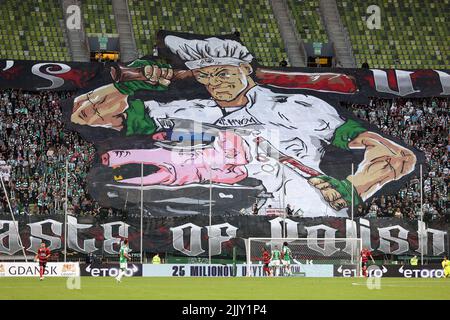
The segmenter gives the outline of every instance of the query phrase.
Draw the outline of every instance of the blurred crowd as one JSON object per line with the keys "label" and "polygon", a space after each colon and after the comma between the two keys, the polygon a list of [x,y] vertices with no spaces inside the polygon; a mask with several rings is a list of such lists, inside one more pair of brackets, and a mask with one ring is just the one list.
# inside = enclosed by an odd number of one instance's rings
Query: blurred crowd
{"label": "blurred crowd", "polygon": [[[66,158],[68,161],[68,212],[75,215],[112,216],[125,217],[125,212],[100,207],[87,193],[85,180],[94,152],[93,145],[83,140],[77,133],[65,131],[62,120],[61,101],[72,96],[71,92],[54,92],[48,91],[36,93],[22,92],[18,90],[0,90],[0,170],[11,172],[5,180],[10,193],[11,205],[14,213],[19,215],[64,214]],[[447,99],[432,98],[434,99],[372,99],[369,105],[343,104],[359,118],[369,121],[383,132],[402,140],[409,145],[425,152],[426,159],[423,180],[423,207],[426,220],[438,219],[449,214],[449,163],[448,159],[449,139],[449,107]],[[355,216],[378,217],[392,217],[416,219],[420,216],[420,177],[415,176],[397,194],[371,198],[371,202],[356,208]],[[9,212],[3,191],[0,191],[0,214]]]}
{"label": "blurred crowd", "polygon": [[[64,213],[66,159],[69,159],[68,166],[69,175],[68,180],[68,207],[74,214],[94,212],[96,205],[86,193],[85,186],[85,179],[93,149],[92,145],[84,141],[78,134],[65,131],[62,120],[61,101],[70,97],[71,93],[43,91],[39,93],[30,93],[17,90],[5,90],[0,92],[0,167],[9,172],[9,177],[5,178],[13,212],[17,214],[41,214]],[[7,211],[6,197],[1,191],[0,211]]]}
{"label": "blurred crowd", "polygon": [[[444,217],[448,218],[449,212],[449,171],[450,167],[448,155],[450,146],[449,125],[450,112],[448,99],[437,98],[417,99],[378,99],[372,98],[369,105],[351,104],[343,104],[359,118],[367,121],[376,126],[384,133],[397,138],[425,153],[426,163],[423,167],[423,202],[424,220],[432,220]],[[377,197],[373,197],[369,203],[359,206],[356,210],[357,216],[376,217],[392,217],[416,219],[420,217],[421,198],[420,187],[420,177],[414,176],[397,194]]]}

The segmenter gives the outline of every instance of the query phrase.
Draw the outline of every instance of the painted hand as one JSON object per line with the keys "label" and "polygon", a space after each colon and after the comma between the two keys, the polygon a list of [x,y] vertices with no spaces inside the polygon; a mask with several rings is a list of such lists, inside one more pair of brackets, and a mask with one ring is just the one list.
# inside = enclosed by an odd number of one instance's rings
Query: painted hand
{"label": "painted hand", "polygon": [[112,85],[107,85],[81,95],[75,98],[71,117],[71,121],[76,124],[94,126],[99,126],[121,130],[123,127],[123,113],[128,107],[127,96],[122,94]]}
{"label": "painted hand", "polygon": [[383,186],[388,183],[400,179],[413,171],[417,161],[415,154],[410,150],[391,141],[383,137],[376,133],[370,132],[363,132],[356,139],[349,143],[349,147],[357,149],[365,148],[364,160],[358,165],[358,169],[356,173],[353,177],[350,176],[346,178],[353,182],[356,189],[363,199],[367,199],[376,192]]}
{"label": "painted hand", "polygon": [[148,65],[144,67],[144,74],[150,84],[155,85],[160,84],[164,86],[169,86],[174,73],[173,74],[173,70],[174,69],[161,67],[156,64],[152,65]]}

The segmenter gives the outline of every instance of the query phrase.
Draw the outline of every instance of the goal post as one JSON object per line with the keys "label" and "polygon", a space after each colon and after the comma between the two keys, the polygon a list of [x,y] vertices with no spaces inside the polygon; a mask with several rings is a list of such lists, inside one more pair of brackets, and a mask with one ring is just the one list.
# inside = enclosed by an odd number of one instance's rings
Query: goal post
{"label": "goal post", "polygon": [[[353,267],[356,271],[356,275],[361,276],[361,271],[360,254],[362,247],[362,242],[361,238],[249,238],[246,242],[246,254],[247,276],[252,276],[252,266],[263,264],[262,257],[264,247],[272,255],[273,250],[277,249],[282,253],[283,243],[287,242],[289,248],[291,252],[291,266],[300,265],[300,270],[302,265],[344,265]],[[286,268],[271,261],[270,266],[274,274],[285,275]]]}

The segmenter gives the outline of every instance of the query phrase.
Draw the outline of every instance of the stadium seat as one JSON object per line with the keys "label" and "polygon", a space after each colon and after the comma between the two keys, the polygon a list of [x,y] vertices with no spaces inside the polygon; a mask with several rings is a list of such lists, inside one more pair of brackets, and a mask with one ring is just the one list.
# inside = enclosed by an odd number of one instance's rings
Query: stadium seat
{"label": "stadium seat", "polygon": [[[448,23],[450,0],[427,2],[416,0],[375,0],[369,3],[380,6],[381,20],[381,29],[369,30],[364,19],[368,17],[367,11],[368,2],[363,0],[346,1],[338,0],[337,2],[342,21],[349,32],[356,60],[359,67],[363,62],[371,60],[370,66],[377,68],[448,68],[450,55],[450,45],[449,47],[450,34]],[[377,53],[370,50],[373,45]]]}
{"label": "stadium seat", "polygon": [[[0,58],[35,60],[49,60],[70,61],[70,55],[64,39],[63,28],[63,12],[59,0],[27,0],[21,1],[5,0],[0,2],[0,32],[2,43],[2,49],[0,52]],[[57,50],[56,57],[51,55],[55,50]]]}
{"label": "stadium seat", "polygon": [[82,0],[82,8],[83,16],[85,24],[85,29],[87,34],[100,34],[104,35],[111,34],[117,34],[117,31],[115,21],[115,16],[113,10],[111,1],[99,0]]}
{"label": "stadium seat", "polygon": [[295,21],[296,27],[303,41],[307,43],[318,42],[324,43],[328,42],[328,37],[321,19],[319,11],[319,0],[304,1],[300,0],[287,0],[288,6]]}

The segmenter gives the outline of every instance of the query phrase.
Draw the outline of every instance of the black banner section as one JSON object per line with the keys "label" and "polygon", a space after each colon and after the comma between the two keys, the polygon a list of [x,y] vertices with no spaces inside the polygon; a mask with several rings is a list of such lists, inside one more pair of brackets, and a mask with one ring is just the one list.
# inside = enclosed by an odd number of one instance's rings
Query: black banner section
{"label": "black banner section", "polygon": [[52,90],[75,90],[85,88],[98,81],[100,81],[107,75],[102,75],[104,68],[103,64],[95,62],[83,63],[85,62],[59,62],[8,60],[0,60],[0,89],[6,89],[11,88],[31,91]]}
{"label": "black banner section", "polygon": [[[260,84],[288,90],[304,90],[320,94],[337,95],[338,99],[363,101],[372,96],[389,98],[400,97],[450,97],[450,70],[434,70],[430,69],[416,70],[325,68],[275,68],[263,67],[258,65],[255,71],[256,81]],[[111,81],[110,71],[112,67],[118,68],[116,63],[80,62],[66,62],[7,60],[0,60],[0,89],[14,88],[33,91],[48,90],[74,90],[91,88],[96,85],[106,84]],[[153,57],[145,57],[141,59],[153,59]]]}
{"label": "black banner section", "polygon": [[[232,258],[233,247],[237,248],[238,259],[244,260],[246,252],[245,239],[250,237],[271,238],[281,238],[283,219],[279,217],[237,216],[218,216],[213,218],[208,238],[209,217],[201,215],[185,217],[145,217],[143,228],[143,253],[149,256],[156,253],[165,253],[189,257],[208,257],[208,247],[211,251],[211,256],[218,258]],[[374,255],[420,255],[420,250],[423,246],[425,256],[442,256],[448,249],[448,225],[443,221],[435,221],[426,225],[422,222],[391,218],[365,219],[361,218],[354,221],[342,218],[294,218],[285,218],[287,238],[361,238],[363,247],[372,250]],[[140,253],[140,218],[135,218],[119,221],[114,217],[97,218],[68,216],[68,258],[81,258],[91,251],[96,257],[96,262],[101,257],[117,257],[120,240],[126,237],[129,239],[133,255]],[[64,247],[63,228],[63,216],[27,217],[20,216],[18,220],[21,239],[28,253],[35,253],[42,239],[46,241],[52,253],[61,256]],[[17,233],[12,220],[5,215],[0,221],[0,254],[12,255],[21,253]],[[317,257],[332,256],[336,249],[332,242],[322,249],[317,246],[323,246],[312,239],[307,245],[317,252]],[[418,230],[422,230],[423,237],[419,237]]]}

